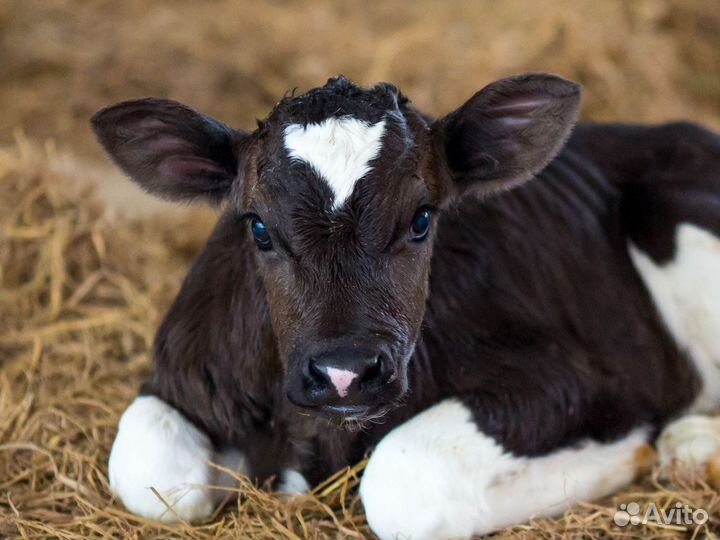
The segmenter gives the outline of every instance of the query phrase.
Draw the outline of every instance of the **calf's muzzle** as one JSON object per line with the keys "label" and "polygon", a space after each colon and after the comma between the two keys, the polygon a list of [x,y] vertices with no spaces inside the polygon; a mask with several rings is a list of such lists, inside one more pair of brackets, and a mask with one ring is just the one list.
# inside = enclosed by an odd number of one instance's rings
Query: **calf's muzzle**
{"label": "calf's muzzle", "polygon": [[301,407],[319,409],[324,412],[344,415],[361,414],[384,402],[391,400],[394,394],[392,384],[396,379],[396,366],[384,346],[370,346],[358,347],[353,345],[323,350],[317,350],[302,357],[288,375],[288,386],[287,391],[290,401]]}

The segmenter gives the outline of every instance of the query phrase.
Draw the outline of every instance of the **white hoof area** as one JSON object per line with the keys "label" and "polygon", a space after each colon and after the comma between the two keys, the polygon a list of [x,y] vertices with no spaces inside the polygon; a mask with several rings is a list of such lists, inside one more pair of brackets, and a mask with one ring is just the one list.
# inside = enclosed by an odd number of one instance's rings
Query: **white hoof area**
{"label": "white hoof area", "polygon": [[288,495],[305,495],[310,491],[310,487],[304,476],[298,471],[291,469],[284,469],[280,476],[280,481],[277,488],[277,491]]}
{"label": "white hoof area", "polygon": [[437,540],[469,537],[479,529],[478,522],[487,516],[486,489],[494,476],[510,470],[519,460],[503,452],[502,448],[490,438],[479,432],[468,409],[458,401],[449,400],[430,408],[395,429],[382,439],[372,455],[363,476],[360,493],[370,527],[382,540],[405,538],[416,540]]}
{"label": "white hoof area", "polygon": [[713,417],[697,415],[691,415],[679,419],[669,424],[662,432],[656,443],[661,466],[667,467],[676,462],[683,467],[694,469],[707,465],[714,456],[720,452],[720,417]]}
{"label": "white hoof area", "polygon": [[212,467],[209,462],[219,463],[226,467],[238,470],[243,469],[243,458],[239,452],[233,451],[215,456],[212,445],[207,436],[199,430],[176,410],[154,396],[141,396],[134,401],[121,417],[118,432],[112,448],[109,460],[109,479],[111,488],[130,512],[147,518],[168,522],[182,520],[190,522],[202,520],[210,516],[226,492],[210,489],[206,486],[227,485],[231,483],[229,476]]}

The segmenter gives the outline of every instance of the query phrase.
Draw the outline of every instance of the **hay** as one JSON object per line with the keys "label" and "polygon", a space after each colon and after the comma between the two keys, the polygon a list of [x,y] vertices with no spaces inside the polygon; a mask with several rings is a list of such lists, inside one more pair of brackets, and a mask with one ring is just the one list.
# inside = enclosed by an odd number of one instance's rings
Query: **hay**
{"label": "hay", "polygon": [[[53,166],[53,158],[20,140],[13,148],[0,149],[0,209],[2,232],[0,253],[0,537],[81,539],[86,538],[235,538],[242,539],[370,537],[356,489],[363,463],[340,473],[317,488],[311,496],[290,499],[259,490],[243,478],[237,491],[228,490],[228,501],[207,524],[193,527],[187,524],[163,525],[129,515],[108,491],[106,462],[119,414],[132,399],[149,368],[149,349],[158,320],[180,283],[191,253],[197,246],[178,245],[178,223],[155,218],[133,221],[116,217],[95,200],[91,192],[78,190],[78,178],[62,175]],[[711,531],[720,535],[720,496],[700,478],[674,486],[648,474],[643,481],[602,504],[582,504],[557,521],[545,519],[498,534],[497,538],[608,538],[645,536],[655,538],[712,538]],[[707,525],[691,532],[682,527],[617,529],[611,520],[619,503],[651,501],[670,509],[676,502],[707,510],[713,517]]]}
{"label": "hay", "polygon": [[150,95],[175,98],[226,121],[251,129],[283,93],[296,86],[302,90],[322,83],[330,76],[341,72],[366,85],[383,79],[399,84],[422,110],[434,114],[448,111],[494,78],[529,70],[552,70],[582,82],[586,88],[582,113],[588,118],[621,121],[651,121],[688,117],[720,128],[720,11],[716,0],[442,0],[359,2],[352,0],[299,0],[292,2],[255,2],[239,0],[192,1],[175,0],[104,2],[48,2],[44,0],[0,0],[0,104],[0,142],[11,142],[12,130],[21,125],[32,137],[52,138],[98,157],[99,152],[87,128],[87,118],[99,108],[123,99]]}
{"label": "hay", "polygon": [[[102,206],[91,193],[78,188],[86,178],[108,188],[107,170],[63,161],[62,151],[96,160],[101,155],[87,127],[87,118],[100,107],[128,97],[155,95],[180,99],[226,121],[249,127],[291,86],[311,87],[340,72],[366,84],[386,79],[398,83],[421,109],[435,114],[448,110],[493,78],[528,70],[553,70],[586,84],[583,116],[594,119],[652,121],[686,117],[720,128],[720,11],[715,0],[592,0],[434,1],[365,3],[352,0],[283,2],[191,1],[59,2],[0,0],[0,145],[0,292],[0,538],[311,538],[368,537],[355,488],[362,463],[306,497],[289,501],[242,482],[238,501],[229,501],[209,523],[200,527],[158,525],[130,515],[112,497],[107,487],[106,462],[118,418],[149,371],[149,346],[159,320],[178,288],[190,260],[207,232],[207,213],[129,220]],[[653,471],[615,497],[596,504],[578,506],[561,519],[545,520],[499,533],[497,538],[717,538],[720,534],[718,493],[700,478],[662,483]],[[653,501],[666,509],[678,502],[709,511],[714,520],[697,530],[651,527],[614,528],[612,520],[617,504]],[[12,133],[20,126],[36,139],[58,141],[41,148]],[[107,200],[117,202],[117,188]],[[712,472],[719,486],[720,468]]]}

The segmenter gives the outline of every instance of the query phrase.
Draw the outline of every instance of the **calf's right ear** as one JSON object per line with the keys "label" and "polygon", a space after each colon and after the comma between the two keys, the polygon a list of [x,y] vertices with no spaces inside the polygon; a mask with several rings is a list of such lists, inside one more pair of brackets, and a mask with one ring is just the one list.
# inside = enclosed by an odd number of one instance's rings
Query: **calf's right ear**
{"label": "calf's right ear", "polygon": [[189,200],[201,198],[217,203],[227,195],[238,174],[239,159],[249,135],[194,111],[186,106],[171,100],[149,98],[123,102],[97,112],[92,118],[91,123],[98,140],[119,167],[134,181],[148,192],[170,200]]}

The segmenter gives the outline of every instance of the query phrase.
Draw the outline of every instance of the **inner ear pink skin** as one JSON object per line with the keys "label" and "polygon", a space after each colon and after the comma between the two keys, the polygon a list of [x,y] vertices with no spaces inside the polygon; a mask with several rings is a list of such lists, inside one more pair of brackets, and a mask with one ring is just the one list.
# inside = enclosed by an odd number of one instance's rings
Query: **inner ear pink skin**
{"label": "inner ear pink skin", "polygon": [[331,367],[328,367],[326,372],[332,383],[336,389],[340,397],[346,397],[348,393],[348,389],[352,382],[358,375],[357,373],[347,370],[339,369]]}

